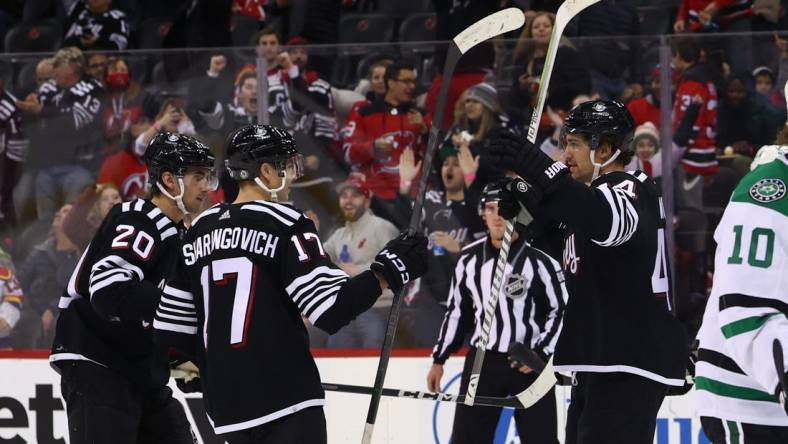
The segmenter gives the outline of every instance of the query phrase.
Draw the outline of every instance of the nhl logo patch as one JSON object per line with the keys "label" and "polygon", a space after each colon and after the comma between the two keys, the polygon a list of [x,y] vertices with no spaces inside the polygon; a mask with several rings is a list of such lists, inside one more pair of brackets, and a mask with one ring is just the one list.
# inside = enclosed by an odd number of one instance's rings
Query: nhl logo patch
{"label": "nhl logo patch", "polygon": [[765,178],[767,179],[762,179],[757,182],[750,188],[749,193],[752,198],[758,202],[767,203],[778,200],[784,197],[786,193],[786,185],[781,179],[775,178]]}
{"label": "nhl logo patch", "polygon": [[527,191],[528,189],[528,187],[526,183],[524,182],[518,182],[517,184],[517,188],[518,192],[523,193]]}
{"label": "nhl logo patch", "polygon": [[510,274],[503,289],[506,296],[511,299],[517,299],[525,296],[527,286],[527,282],[525,278],[522,274]]}

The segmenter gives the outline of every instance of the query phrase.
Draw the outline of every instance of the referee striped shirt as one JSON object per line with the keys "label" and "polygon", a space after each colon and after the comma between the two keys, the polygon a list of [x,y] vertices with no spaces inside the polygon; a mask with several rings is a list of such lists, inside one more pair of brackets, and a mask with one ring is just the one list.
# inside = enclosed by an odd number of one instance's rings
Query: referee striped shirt
{"label": "referee striped shirt", "polygon": [[[543,355],[552,355],[562,324],[563,310],[568,300],[568,294],[559,263],[540,250],[532,247],[521,238],[512,243],[502,286],[486,349],[490,351],[506,353],[511,342],[521,342]],[[481,337],[485,308],[490,300],[498,253],[487,236],[463,248],[454,272],[447,301],[448,308],[432,355],[434,362],[442,364],[450,355],[461,347],[467,334],[472,332],[471,345],[476,346]]]}

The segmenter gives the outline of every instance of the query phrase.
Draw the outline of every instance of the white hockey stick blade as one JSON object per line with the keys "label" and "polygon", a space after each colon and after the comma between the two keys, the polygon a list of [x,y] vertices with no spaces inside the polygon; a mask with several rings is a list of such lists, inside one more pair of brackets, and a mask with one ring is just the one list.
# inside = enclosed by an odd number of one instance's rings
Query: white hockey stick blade
{"label": "white hockey stick blade", "polygon": [[551,356],[541,373],[534,382],[526,389],[516,396],[522,405],[523,408],[528,408],[532,406],[547,394],[550,390],[557,382],[554,372],[553,365],[553,358]]}
{"label": "white hockey stick blade", "polygon": [[524,25],[525,18],[522,10],[518,8],[513,7],[499,11],[480,20],[467,28],[453,39],[462,54],[466,53],[470,49],[477,44],[499,35],[519,28]]}
{"label": "white hockey stick blade", "polygon": [[527,138],[529,142],[535,143],[541,117],[543,110],[549,84],[557,51],[560,44],[560,37],[563,33],[565,28],[572,19],[583,10],[590,6],[599,2],[601,0],[566,0],[559,8],[556,14],[556,19],[553,29],[540,80],[537,100],[529,127]]}

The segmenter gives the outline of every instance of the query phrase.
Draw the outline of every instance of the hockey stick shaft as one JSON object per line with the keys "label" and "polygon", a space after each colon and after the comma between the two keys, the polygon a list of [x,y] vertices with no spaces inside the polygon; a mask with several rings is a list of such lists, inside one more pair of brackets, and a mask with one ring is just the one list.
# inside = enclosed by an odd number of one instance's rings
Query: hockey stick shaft
{"label": "hockey stick shaft", "polygon": [[514,221],[507,221],[501,248],[498,256],[494,278],[489,302],[485,309],[485,313],[482,328],[481,336],[477,344],[465,402],[466,405],[473,406],[482,368],[487,345],[492,324],[497,307],[506,266],[508,262],[508,258],[514,227]]}
{"label": "hockey stick shaft", "polygon": [[[430,132],[427,151],[423,160],[423,168],[409,226],[409,234],[415,234],[419,224],[427,182],[432,163],[439,134],[439,125],[442,118],[443,104],[445,102],[454,68],[461,55],[460,51],[455,44],[451,43],[444,66],[443,81],[438,95],[436,112]],[[370,444],[380,399],[383,394],[383,386],[394,340],[401,309],[402,291],[395,294],[393,299],[375,380],[371,393],[371,397],[366,420],[362,444]]]}
{"label": "hockey stick shaft", "polygon": [[566,0],[559,8],[551,35],[540,80],[536,103],[528,129],[527,140],[531,143],[535,143],[542,114],[557,52],[560,45],[560,40],[564,30],[568,23],[580,12],[586,8],[600,1],[601,0]]}
{"label": "hockey stick shaft", "polygon": [[[497,12],[475,23],[456,36],[450,44],[443,70],[441,87],[438,95],[433,123],[429,136],[427,150],[424,157],[418,191],[413,207],[408,232],[414,234],[418,229],[429,175],[437,147],[446,99],[454,70],[461,56],[476,44],[493,37],[521,27],[525,21],[521,11],[515,7]],[[371,397],[361,444],[367,444],[371,442],[376,417],[392,347],[400,314],[402,299],[402,291],[394,295]]]}
{"label": "hockey stick shaft", "polygon": [[[412,399],[456,403],[462,403],[467,395],[459,394],[452,394],[439,392],[435,393],[419,391],[392,389],[390,388],[383,388],[382,395],[387,397],[408,398]],[[515,408],[523,408],[516,397],[489,397],[481,396],[476,398],[476,404],[485,406]],[[346,393],[363,394],[372,394],[373,387],[339,384],[323,383],[322,385],[324,390]]]}
{"label": "hockey stick shaft", "polygon": [[[782,345],[779,339],[773,339],[773,357],[775,368],[780,386],[784,396],[788,399],[788,379],[786,375],[784,360],[784,353]],[[788,412],[788,407],[786,411]]]}

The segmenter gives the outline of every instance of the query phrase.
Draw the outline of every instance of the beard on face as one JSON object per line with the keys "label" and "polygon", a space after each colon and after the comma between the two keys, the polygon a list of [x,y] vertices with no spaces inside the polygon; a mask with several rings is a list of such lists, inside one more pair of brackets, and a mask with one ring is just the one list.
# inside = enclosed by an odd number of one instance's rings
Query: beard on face
{"label": "beard on face", "polygon": [[349,222],[353,222],[359,219],[363,214],[366,209],[362,206],[355,206],[351,204],[347,204],[341,208],[342,214],[345,221]]}

